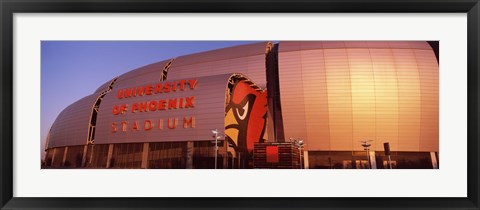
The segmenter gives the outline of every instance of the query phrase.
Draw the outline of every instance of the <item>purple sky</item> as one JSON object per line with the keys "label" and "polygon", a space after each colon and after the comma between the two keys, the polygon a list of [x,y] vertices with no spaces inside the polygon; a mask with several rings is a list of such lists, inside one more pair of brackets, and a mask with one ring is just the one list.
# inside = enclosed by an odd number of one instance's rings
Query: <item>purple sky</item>
{"label": "purple sky", "polygon": [[46,137],[49,130],[59,113],[70,104],[86,96],[91,94],[102,84],[124,73],[152,63],[188,54],[244,44],[253,43],[253,41],[42,41],[41,46],[41,144],[42,158]]}

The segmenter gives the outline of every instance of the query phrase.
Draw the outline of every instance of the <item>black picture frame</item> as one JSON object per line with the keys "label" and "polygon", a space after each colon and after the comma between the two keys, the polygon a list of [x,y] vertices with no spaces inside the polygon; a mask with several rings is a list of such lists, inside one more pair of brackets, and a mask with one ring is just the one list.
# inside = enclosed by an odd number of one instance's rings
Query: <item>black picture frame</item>
{"label": "black picture frame", "polygon": [[[1,55],[0,59],[1,67],[1,89],[0,93],[1,103],[1,123],[0,130],[1,136],[0,153],[1,157],[0,174],[0,209],[65,209],[69,208],[90,209],[229,209],[374,209],[479,209],[479,146],[478,141],[479,128],[478,124],[479,114],[478,110],[479,92],[479,20],[480,6],[477,0],[413,0],[409,1],[387,0],[382,1],[370,0],[304,0],[300,1],[290,0],[263,0],[247,1],[235,0],[231,1],[211,0],[101,0],[80,1],[54,0],[0,0],[1,18]],[[15,108],[13,101],[13,15],[16,13],[88,13],[185,13],[189,12],[198,13],[204,12],[223,13],[279,12],[292,13],[467,13],[468,37],[468,145],[467,153],[468,161],[467,166],[468,180],[467,197],[463,198],[39,198],[13,197],[13,139],[13,112]]]}

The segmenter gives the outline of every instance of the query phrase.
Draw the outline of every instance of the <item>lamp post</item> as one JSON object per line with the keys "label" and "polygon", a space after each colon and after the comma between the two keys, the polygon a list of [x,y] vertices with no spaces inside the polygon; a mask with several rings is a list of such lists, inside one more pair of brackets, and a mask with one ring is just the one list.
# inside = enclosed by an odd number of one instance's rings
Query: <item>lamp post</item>
{"label": "lamp post", "polygon": [[302,151],[302,148],[305,146],[304,141],[305,140],[300,139],[290,138],[291,143],[293,141],[296,147],[298,148],[300,156],[300,169],[303,169]]}
{"label": "lamp post", "polygon": [[388,156],[388,160],[389,168],[392,169],[391,157],[390,156],[391,155],[390,150],[389,142],[385,142],[384,145],[384,151],[385,155],[387,155]]}
{"label": "lamp post", "polygon": [[362,143],[361,145],[363,146],[365,151],[366,151],[367,154],[368,168],[371,169],[370,156],[369,152],[369,148],[371,145],[369,142],[373,141],[371,140],[364,140],[366,141],[361,141]]}
{"label": "lamp post", "polygon": [[218,139],[221,138],[220,131],[219,133],[217,129],[211,130],[212,133],[214,138],[215,138],[215,169],[217,169],[217,165],[218,149]]}

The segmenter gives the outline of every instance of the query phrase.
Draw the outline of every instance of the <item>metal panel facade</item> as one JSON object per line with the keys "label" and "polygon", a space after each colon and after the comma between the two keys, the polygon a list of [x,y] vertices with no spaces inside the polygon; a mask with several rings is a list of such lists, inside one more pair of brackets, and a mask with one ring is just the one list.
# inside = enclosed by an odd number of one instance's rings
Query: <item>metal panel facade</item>
{"label": "metal panel facade", "polygon": [[116,89],[124,87],[129,87],[157,81],[161,81],[161,74],[165,66],[170,60],[166,60],[159,62],[155,63],[144,66],[120,75],[114,85]]}
{"label": "metal panel facade", "polygon": [[[165,66],[170,60],[166,60],[144,66],[125,73],[119,76],[117,80],[113,86],[118,87],[130,86],[133,84],[141,84],[154,81],[160,81],[161,74]],[[108,90],[108,85],[109,87],[111,81],[107,81],[98,88],[94,93],[100,93],[104,91]]]}
{"label": "metal panel facade", "polygon": [[198,77],[221,74],[236,72],[237,73],[241,73],[247,76],[261,88],[266,88],[265,54],[268,43],[267,41],[258,43],[227,48],[189,55],[183,56],[176,58],[168,72],[168,79],[176,79],[194,77]]}
{"label": "metal panel facade", "polygon": [[[97,122],[95,141],[96,144],[136,142],[192,141],[213,140],[211,130],[216,129],[224,133],[224,125],[227,84],[231,74],[222,74],[213,76],[164,81],[139,84],[134,84],[120,88],[114,87],[104,98],[100,106]],[[164,88],[162,92],[147,95],[123,98],[119,98],[119,92],[131,88],[149,85],[153,87],[161,83],[164,87],[168,84],[172,86],[175,81],[178,87],[175,92],[172,88],[167,92]],[[128,105],[124,114],[113,114],[113,108],[123,104]],[[147,102],[158,105],[148,111],[141,111],[140,104]],[[177,108],[168,108],[168,101],[172,99],[177,100]],[[186,107],[187,98],[193,97],[193,107]],[[166,100],[165,105],[165,110],[160,110],[159,106],[161,100]],[[192,90],[188,80],[197,80],[193,90]],[[181,90],[180,83],[185,79],[184,90]],[[194,126],[188,121],[194,117]],[[154,87],[151,92],[156,92]],[[179,103],[183,103],[182,107]]]}
{"label": "metal panel facade", "polygon": [[[360,140],[374,140],[372,150],[383,151],[383,143],[389,141],[392,151],[438,151],[438,64],[433,51],[427,42],[302,42],[279,42],[278,68],[283,125],[286,138],[304,138],[307,142],[306,149],[313,151],[362,151]],[[253,44],[227,48],[183,56],[175,59],[169,69],[166,81],[160,81],[161,74],[168,60],[151,64],[120,75],[113,85],[113,89],[101,101],[95,127],[95,144],[138,142],[188,141],[212,140],[210,129],[218,129],[224,133],[226,89],[228,80],[233,73],[242,73],[261,88],[266,88],[265,54],[268,41]],[[97,89],[95,93],[76,102],[65,109],[57,118],[51,129],[48,148],[86,144],[90,117],[96,98],[104,91],[109,90],[110,80]],[[167,85],[175,83],[176,91],[171,89],[160,93],[118,98],[120,92],[150,85],[154,92],[156,84]],[[176,100],[177,108],[168,108],[168,100]],[[142,104],[154,107],[151,111],[140,111]],[[127,105],[122,115],[114,112],[122,105]],[[187,98],[193,101],[193,107],[184,108]],[[196,80],[195,89],[190,89],[188,80]],[[160,102],[166,104],[165,110],[158,110]],[[179,90],[183,80],[185,90]]]}
{"label": "metal panel facade", "polygon": [[90,119],[92,109],[97,98],[97,95],[89,95],[75,102],[63,110],[56,119],[51,128],[48,141],[48,148],[56,147],[78,145],[85,145],[87,141],[88,134],[88,130]]}
{"label": "metal panel facade", "polygon": [[94,93],[96,94],[100,94],[105,91],[109,89],[108,88],[111,82],[111,81],[112,80],[108,81],[101,85],[100,87],[96,89]]}
{"label": "metal panel facade", "polygon": [[[210,129],[224,129],[225,93],[227,80],[232,73],[243,73],[255,82],[259,82],[261,87],[266,87],[265,62],[265,54],[268,41],[252,44],[178,57],[173,63],[168,73],[167,81],[160,81],[161,74],[165,66],[170,60],[163,61],[144,66],[121,75],[113,85],[112,91],[106,94],[100,105],[95,131],[95,144],[106,143],[168,141],[211,140]],[[53,147],[71,145],[81,145],[86,143],[91,112],[97,96],[108,89],[111,81],[107,81],[98,88],[93,95],[87,97],[65,109],[58,117],[51,130],[49,143],[48,147]],[[117,105],[137,103],[155,100],[169,99],[190,97],[195,96],[195,107],[190,109],[184,109],[157,111],[153,113],[131,113],[116,115],[112,113],[113,106]],[[198,79],[198,89],[191,91],[187,91],[122,99],[117,98],[118,90],[173,81],[179,81],[184,79]],[[149,120],[157,126],[163,118],[163,129],[144,131],[137,131],[112,133],[112,123],[117,123],[117,129],[123,129],[123,122],[128,122],[127,128],[131,130],[134,123],[138,121],[140,128],[144,127],[145,120]],[[195,128],[183,129],[183,117],[195,118]],[[177,118],[177,129],[168,129],[168,118],[173,122]],[[218,76],[207,77],[213,75]]]}
{"label": "metal panel facade", "polygon": [[383,151],[383,142],[389,142],[393,151],[438,151],[438,65],[434,52],[426,42],[280,42],[279,47],[279,79],[285,137],[304,138],[307,142],[307,150],[332,151],[364,150],[359,143],[363,140],[374,140],[372,150]]}

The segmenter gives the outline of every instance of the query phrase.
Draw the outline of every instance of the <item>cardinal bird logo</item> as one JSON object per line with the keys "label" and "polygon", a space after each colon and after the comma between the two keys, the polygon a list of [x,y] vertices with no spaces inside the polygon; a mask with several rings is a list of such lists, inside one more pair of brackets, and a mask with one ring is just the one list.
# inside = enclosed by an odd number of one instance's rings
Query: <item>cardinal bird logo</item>
{"label": "cardinal bird logo", "polygon": [[225,127],[225,134],[229,137],[230,143],[233,143],[236,150],[244,152],[248,150],[249,154],[253,149],[254,142],[264,142],[264,136],[266,128],[267,108],[267,95],[266,91],[258,91],[252,87],[245,81],[240,81],[234,85],[230,99],[230,100],[226,108]]}

